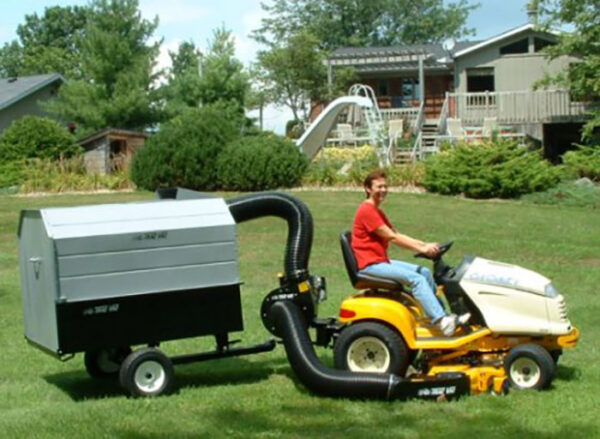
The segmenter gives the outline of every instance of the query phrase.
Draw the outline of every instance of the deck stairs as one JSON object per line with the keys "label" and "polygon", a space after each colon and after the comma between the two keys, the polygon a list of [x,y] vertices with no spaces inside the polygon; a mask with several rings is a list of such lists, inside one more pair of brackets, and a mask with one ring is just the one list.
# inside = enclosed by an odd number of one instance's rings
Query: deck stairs
{"label": "deck stairs", "polygon": [[436,143],[439,134],[438,131],[438,119],[426,119],[422,126],[422,137],[420,155],[420,159],[422,160],[426,158],[430,155],[438,152],[437,141]]}
{"label": "deck stairs", "polygon": [[415,161],[422,160],[426,158],[430,155],[438,152],[437,139],[439,135],[438,130],[438,119],[425,119],[422,125],[420,133],[416,133],[418,137],[416,142],[416,146],[410,145],[404,147],[396,146],[392,152],[393,162],[396,165],[411,163]]}

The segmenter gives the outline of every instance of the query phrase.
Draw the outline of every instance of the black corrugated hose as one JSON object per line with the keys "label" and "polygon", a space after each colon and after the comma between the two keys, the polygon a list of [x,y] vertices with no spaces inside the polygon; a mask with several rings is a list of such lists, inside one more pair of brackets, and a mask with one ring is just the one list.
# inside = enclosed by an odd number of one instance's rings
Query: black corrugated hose
{"label": "black corrugated hose", "polygon": [[271,312],[278,330],[282,337],[289,362],[295,373],[303,384],[314,393],[326,396],[337,397],[367,398],[390,399],[394,396],[392,392],[401,380],[398,376],[387,374],[373,374],[357,373],[327,368],[321,363],[316,355],[299,309],[292,301],[279,301],[272,306]]}
{"label": "black corrugated hose", "polygon": [[289,280],[295,278],[300,274],[308,272],[308,265],[313,239],[313,223],[312,216],[307,206],[297,198],[283,193],[275,192],[263,192],[226,200],[232,216],[237,223],[265,216],[275,216],[285,219],[288,224],[288,235],[285,253],[284,271],[286,276]]}

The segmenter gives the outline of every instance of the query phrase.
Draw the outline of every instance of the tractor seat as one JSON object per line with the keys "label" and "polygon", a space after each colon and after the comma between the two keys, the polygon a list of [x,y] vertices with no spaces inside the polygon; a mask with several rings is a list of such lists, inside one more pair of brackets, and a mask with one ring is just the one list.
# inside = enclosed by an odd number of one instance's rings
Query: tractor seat
{"label": "tractor seat", "polygon": [[351,245],[352,234],[348,231],[340,233],[340,239],[343,256],[347,272],[352,285],[356,289],[373,289],[396,290],[403,290],[402,284],[394,281],[362,274],[359,274],[358,266]]}

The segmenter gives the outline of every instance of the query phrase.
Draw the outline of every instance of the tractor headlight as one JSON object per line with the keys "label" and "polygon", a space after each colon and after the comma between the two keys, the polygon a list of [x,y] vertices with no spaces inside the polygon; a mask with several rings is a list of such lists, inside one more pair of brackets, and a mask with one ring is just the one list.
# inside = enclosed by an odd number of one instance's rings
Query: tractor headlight
{"label": "tractor headlight", "polygon": [[559,294],[559,293],[555,286],[551,283],[550,283],[546,285],[544,291],[546,297],[553,298],[557,297]]}

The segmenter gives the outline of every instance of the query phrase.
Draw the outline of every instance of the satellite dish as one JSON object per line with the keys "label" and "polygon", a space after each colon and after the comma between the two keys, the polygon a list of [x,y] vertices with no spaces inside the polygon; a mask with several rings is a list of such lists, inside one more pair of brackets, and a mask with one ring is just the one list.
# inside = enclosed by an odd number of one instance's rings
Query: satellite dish
{"label": "satellite dish", "polygon": [[456,42],[453,38],[449,38],[445,40],[444,40],[442,44],[443,49],[448,52],[451,52],[454,47],[455,47]]}

